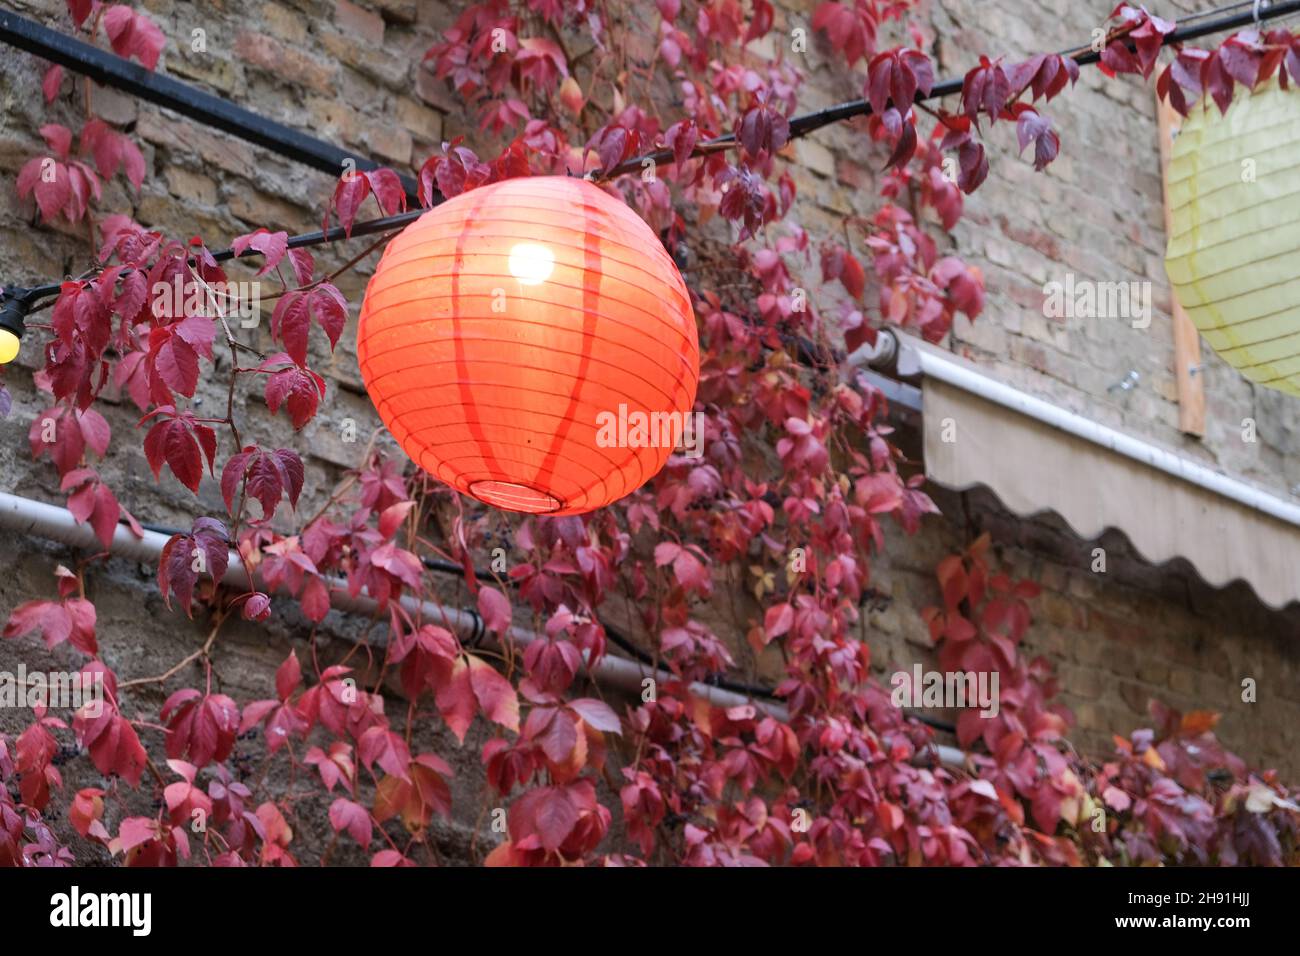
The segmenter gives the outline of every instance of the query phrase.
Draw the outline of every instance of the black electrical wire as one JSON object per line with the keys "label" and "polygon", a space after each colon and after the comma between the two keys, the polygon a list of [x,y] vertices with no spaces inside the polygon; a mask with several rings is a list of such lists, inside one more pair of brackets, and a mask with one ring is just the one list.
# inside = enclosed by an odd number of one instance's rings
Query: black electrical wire
{"label": "black electrical wire", "polygon": [[[865,98],[836,105],[816,112],[789,119],[790,139],[795,139],[835,122],[870,114],[873,110]],[[1213,34],[1254,24],[1256,20],[1253,9],[1239,13],[1223,16],[1208,22],[1179,27],[1162,38],[1162,46],[1174,45]],[[640,171],[648,159],[656,164],[671,164],[675,160],[672,149],[662,149],[643,156],[628,160],[601,174],[601,179]],[[965,77],[956,77],[935,84],[927,94],[917,93],[915,101],[920,102],[961,93]],[[1280,0],[1260,10],[1258,21],[1262,22],[1300,12],[1300,0]],[[735,134],[726,134],[697,145],[691,157],[730,148],[736,145]],[[1101,53],[1086,45],[1061,51],[1059,55],[1072,57],[1080,66],[1100,62]],[[1191,20],[1214,15],[1241,5],[1230,5],[1185,18]],[[1136,48],[1134,42],[1121,36],[1120,40],[1132,51]]]}
{"label": "black electrical wire", "polygon": [[[712,677],[701,682],[738,693],[773,700],[778,699],[773,688],[734,681],[720,677]],[[658,667],[658,663],[652,656],[616,630],[601,622],[602,629],[609,641],[647,666]],[[462,565],[442,559],[423,557],[422,562],[427,569],[466,578],[466,572]],[[149,531],[170,536],[186,534],[183,530],[142,522],[139,526]],[[485,571],[475,570],[475,576],[484,580],[497,580],[494,576]],[[481,617],[472,609],[465,609],[471,614],[481,621]],[[515,581],[507,581],[509,586],[516,587]]]}
{"label": "black electrical wire", "polygon": [[[1257,19],[1252,2],[1233,4],[1185,17],[1184,24],[1162,38],[1162,46],[1178,44],[1210,35],[1300,13],[1300,0],[1278,0],[1260,8]],[[290,237],[289,248],[298,248],[335,242],[353,236],[366,236],[405,226],[424,214],[424,209],[413,210],[354,224],[348,232],[340,227]],[[791,141],[838,121],[871,114],[870,104],[862,98],[789,119]],[[36,300],[59,293],[62,283],[51,283],[33,288],[7,287],[1,298],[4,311],[0,313],[0,323],[14,310],[24,314]],[[130,70],[107,70],[101,62],[104,58],[121,59],[84,44],[94,54],[98,72],[66,53],[57,61],[114,86],[123,72],[143,71],[143,67],[123,61]],[[627,173],[640,172],[647,161],[670,166],[675,160],[672,149],[662,149],[626,161],[590,177],[595,181],[605,181]],[[241,135],[280,126],[241,109],[251,118],[252,127],[241,127],[236,120],[224,114],[221,122],[210,124]],[[21,19],[0,11],[0,39],[28,50],[30,43],[12,22]],[[916,103],[960,93],[965,79],[958,77],[939,82],[926,94],[917,93]],[[736,146],[735,134],[726,134],[696,145],[691,154],[691,159]],[[1100,61],[1102,54],[1088,45],[1060,51],[1084,66]],[[323,169],[318,162],[303,157],[271,136],[264,140],[249,139],[292,158],[297,158]],[[358,163],[358,168],[375,168],[374,162],[341,152]],[[213,255],[221,262],[237,257],[229,248]],[[1207,19],[1225,11],[1247,7],[1239,12]],[[1122,36],[1117,38],[1133,50],[1135,43]],[[248,249],[241,257],[261,255],[257,250]],[[442,202],[442,197],[434,196],[432,206]],[[404,179],[404,186],[410,194],[412,185]]]}
{"label": "black electrical wire", "polygon": [[[379,168],[377,162],[300,131],[271,120],[231,102],[85,42],[7,10],[0,10],[0,41],[107,85],[201,123],[271,150],[288,159],[338,176],[350,164],[363,171]],[[411,176],[398,176],[410,201],[418,199],[418,186]]]}
{"label": "black electrical wire", "polygon": [[[700,682],[708,685],[743,695],[780,703],[774,688],[761,685],[749,684],[714,675]],[[661,664],[652,656],[613,628],[601,621],[602,630],[609,641],[642,664],[657,669]],[[421,562],[428,569],[465,578],[466,572],[463,565],[441,559],[424,557]],[[954,725],[922,713],[909,711],[908,715],[933,728],[950,733],[955,732]],[[142,522],[140,527],[153,532],[170,536],[186,533],[178,529]],[[470,643],[474,645],[485,629],[481,616],[472,609],[464,609],[476,619],[475,634]],[[475,577],[487,580],[496,580],[494,576],[485,571],[475,570]],[[507,581],[511,587],[515,587],[515,581]]]}

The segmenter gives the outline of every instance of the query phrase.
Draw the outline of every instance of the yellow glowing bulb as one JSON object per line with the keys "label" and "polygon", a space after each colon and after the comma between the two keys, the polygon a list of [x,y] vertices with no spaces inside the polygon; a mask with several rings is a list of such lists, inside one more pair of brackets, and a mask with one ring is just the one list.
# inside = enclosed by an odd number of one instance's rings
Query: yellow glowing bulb
{"label": "yellow glowing bulb", "polygon": [[0,329],[0,365],[7,364],[16,358],[20,350],[20,339],[14,333],[7,329]]}
{"label": "yellow glowing bulb", "polygon": [[553,271],[555,262],[553,253],[545,246],[532,243],[521,243],[512,247],[509,254],[508,264],[509,272],[524,285],[537,285],[549,278]]}

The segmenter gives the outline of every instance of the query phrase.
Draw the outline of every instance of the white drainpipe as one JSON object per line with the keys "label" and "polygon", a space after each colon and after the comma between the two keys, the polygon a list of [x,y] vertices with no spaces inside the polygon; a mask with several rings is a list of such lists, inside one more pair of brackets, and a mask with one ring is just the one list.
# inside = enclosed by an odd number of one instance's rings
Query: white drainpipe
{"label": "white drainpipe", "polygon": [[[33,535],[76,547],[91,549],[102,547],[89,525],[79,525],[65,508],[0,492],[0,527],[19,533]],[[485,633],[480,618],[475,612],[406,596],[400,600],[409,613],[422,620],[442,624],[467,641]],[[641,693],[643,679],[650,676],[660,682],[676,679],[671,674],[647,668],[636,662],[606,655],[589,675],[625,690]],[[112,554],[155,566],[169,536],[146,529],[142,538],[138,538],[124,525],[118,525],[110,550]],[[365,616],[372,616],[378,607],[374,600],[364,596],[351,597],[343,579],[326,579],[332,608]],[[692,685],[692,692],[725,707],[751,703],[749,699],[737,693],[697,683]],[[246,590],[249,580],[237,551],[231,550],[223,585]],[[509,634],[516,644],[524,646],[538,639],[539,634],[514,626]],[[768,702],[752,701],[775,716],[787,719],[785,708]],[[261,588],[260,573],[253,576]]]}
{"label": "white drainpipe", "polygon": [[[16,533],[44,538],[78,548],[97,549],[102,547],[90,526],[77,524],[71,513],[64,508],[0,491],[0,528]],[[645,678],[653,678],[657,683],[675,680],[675,675],[627,659],[605,654],[594,668],[587,668],[589,678],[639,696]],[[467,641],[483,636],[493,639],[476,612],[405,596],[401,600],[407,611],[423,620],[440,623]],[[110,550],[114,555],[155,566],[169,536],[146,529],[139,539],[124,525],[117,526]],[[788,709],[777,703],[752,698],[724,689],[697,682],[690,684],[691,693],[723,708],[750,704],[780,720],[788,721]],[[377,609],[376,601],[364,596],[352,597],[342,579],[327,579],[332,608],[371,617]],[[240,556],[232,549],[223,583],[234,588],[247,588],[247,577]],[[533,631],[512,626],[509,636],[516,645],[523,646],[541,638]],[[964,754],[952,747],[939,746],[941,761],[958,767],[964,763]],[[253,576],[261,588],[259,573]]]}

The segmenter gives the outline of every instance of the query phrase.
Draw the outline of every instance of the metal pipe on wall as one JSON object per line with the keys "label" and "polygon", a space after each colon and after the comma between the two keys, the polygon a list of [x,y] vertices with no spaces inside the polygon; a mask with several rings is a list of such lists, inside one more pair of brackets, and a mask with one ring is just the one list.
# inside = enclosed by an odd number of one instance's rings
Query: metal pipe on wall
{"label": "metal pipe on wall", "polygon": [[[77,548],[100,549],[102,545],[89,525],[79,525],[67,509],[0,491],[0,528],[14,533],[39,537]],[[641,694],[647,677],[661,683],[678,679],[674,675],[627,659],[607,654],[593,667],[585,668],[590,679],[633,694]],[[486,637],[497,643],[485,629],[481,617],[473,610],[451,607],[407,596],[400,600],[409,613],[429,621],[439,622],[469,643]],[[119,524],[109,550],[114,555],[149,565],[156,564],[169,536],[147,530],[138,539],[126,525]],[[784,722],[790,719],[786,707],[770,701],[758,700],[700,682],[689,684],[690,693],[721,707],[751,705]],[[365,596],[351,597],[342,579],[327,579],[333,609],[370,617],[377,611],[377,602]],[[247,587],[247,575],[240,555],[231,550],[228,567],[222,583],[233,587]],[[511,627],[508,636],[517,645],[524,646],[542,638],[530,629]],[[963,766],[966,756],[954,747],[938,746],[939,758],[948,765]],[[254,579],[261,588],[260,576],[254,571]]]}

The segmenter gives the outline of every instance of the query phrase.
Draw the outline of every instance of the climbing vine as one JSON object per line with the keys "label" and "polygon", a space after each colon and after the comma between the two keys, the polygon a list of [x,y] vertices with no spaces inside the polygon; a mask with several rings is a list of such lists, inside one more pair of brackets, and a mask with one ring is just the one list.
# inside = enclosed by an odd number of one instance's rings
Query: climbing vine
{"label": "climbing vine", "polygon": [[[1250,770],[1215,742],[1213,714],[1152,710],[1153,728],[1133,733],[1100,765],[1075,752],[1049,663],[1023,654],[1038,588],[997,571],[987,535],[937,566],[937,604],[923,613],[944,670],[998,673],[1002,705],[994,718],[967,709],[955,727],[965,765],[942,765],[931,729],[898,708],[870,673],[871,567],[891,522],[910,535],[936,510],[918,470],[894,444],[886,397],[842,360],[887,323],[941,341],[958,315],[979,319],[985,282],[946,237],[990,171],[985,142],[1004,124],[1039,171],[1065,149],[1047,111],[1079,78],[1079,54],[979,59],[947,107],[923,100],[935,86],[930,37],[908,0],[821,2],[811,16],[812,37],[862,79],[864,155],[882,169],[876,212],[837,235],[812,235],[801,225],[790,143],[803,76],[769,0],[657,0],[649,46],[616,6],[595,0],[490,0],[469,5],[425,55],[424,66],[456,92],[498,153],[489,159],[461,140],[446,143],[415,172],[423,205],[508,177],[559,173],[602,175],[657,148],[673,154],[604,185],[643,214],[686,271],[699,324],[704,455],[673,457],[658,478],[614,506],[580,518],[520,518],[478,506],[370,445],[317,514],[296,510],[309,488],[293,440],[272,449],[242,439],[234,396],[253,390],[297,433],[332,399],[313,362],[343,336],[350,304],[310,253],[265,227],[227,241],[273,291],[268,354],[229,320],[217,237],[169,237],[99,206],[104,182],[120,175],[137,191],[147,174],[141,151],[53,66],[41,83],[53,118],[16,184],[38,221],[85,225],[88,267],[27,323],[49,405],[31,424],[31,453],[56,471],[70,511],[108,549],[120,526],[143,532],[97,467],[115,443],[139,441],[155,480],[167,473],[195,494],[206,476],[219,482],[225,513],[200,515],[162,551],[156,584],[171,613],[203,618],[209,633],[202,647],[155,676],[119,681],[84,585],[104,553],[57,573],[48,594],[18,606],[3,633],[73,654],[104,700],[61,716],[38,705],[26,731],[0,745],[0,864],[71,864],[67,827],[88,841],[92,858],[135,864],[292,865],[304,852],[294,835],[306,792],[326,795],[332,844],[305,850],[327,863],[346,842],[380,867],[438,860],[433,818],[479,819],[487,864],[990,864],[1284,863],[1297,861],[1297,807],[1273,773]],[[1300,39],[1285,30],[1246,30],[1209,49],[1173,48],[1156,82],[1182,113],[1206,95],[1226,111],[1236,87],[1300,79]],[[212,663],[230,617],[260,621],[291,605],[312,630],[266,681],[265,699],[236,701],[214,686]],[[167,43],[151,17],[122,4],[68,0],[73,28],[153,70]],[[1122,4],[1100,31],[1101,70],[1151,77],[1175,24]],[[407,198],[394,170],[346,173],[323,206],[341,226],[406,210]],[[454,806],[448,759],[416,742],[422,725],[443,726],[461,744],[479,727],[485,806]],[[668,674],[636,698],[603,699],[583,681],[616,639]],[[784,674],[769,696],[723,708],[691,693],[690,682],[736,678],[739,657],[780,656]],[[340,595],[373,600],[377,619],[344,661],[322,663],[315,631]],[[499,650],[468,642],[425,607],[448,568],[462,575]],[[139,407],[136,436],[115,436],[95,405],[111,386]],[[194,393],[210,373],[230,378],[226,414],[199,411]],[[65,793],[60,766],[88,759],[104,783]],[[148,685],[168,694],[156,715],[142,715],[130,696]],[[770,62],[747,56],[745,45],[768,38],[779,52]],[[794,276],[815,263],[822,286],[807,291]],[[522,621],[539,636],[519,647],[510,629]],[[155,792],[155,811],[140,813],[139,790]],[[502,541],[510,560],[481,571]],[[575,36],[592,41],[579,58],[565,52]]]}

